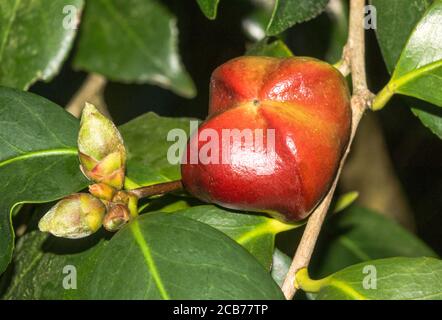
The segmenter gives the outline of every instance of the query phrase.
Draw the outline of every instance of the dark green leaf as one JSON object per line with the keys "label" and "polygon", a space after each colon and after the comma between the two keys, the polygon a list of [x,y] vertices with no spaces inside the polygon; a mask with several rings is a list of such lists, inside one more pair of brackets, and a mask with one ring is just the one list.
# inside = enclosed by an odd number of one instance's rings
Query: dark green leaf
{"label": "dark green leaf", "polygon": [[[84,283],[89,283],[94,275],[92,271],[97,264],[99,255],[109,241],[102,240],[103,233],[99,232],[87,238],[73,240],[54,237],[45,233],[35,231],[25,235],[18,240],[11,268],[5,273],[0,286],[6,289],[3,298],[8,299],[71,299],[82,296],[85,289]],[[77,289],[63,289],[63,279],[72,271],[74,266],[77,278]]]}
{"label": "dark green leaf", "polygon": [[247,50],[246,55],[257,56],[264,56],[281,57],[281,58],[294,56],[290,50],[285,44],[284,42],[278,39],[271,39],[267,38],[258,42],[252,46]]}
{"label": "dark green leaf", "polygon": [[206,17],[212,20],[216,18],[217,13],[217,9],[219,2],[219,0],[197,0],[197,2],[200,8]]}
{"label": "dark green leaf", "polygon": [[293,25],[312,19],[321,13],[325,8],[329,0],[276,0],[272,15],[267,28],[267,35],[277,35]]}
{"label": "dark green leaf", "polygon": [[240,244],[256,257],[268,270],[270,270],[274,248],[275,235],[283,231],[286,231],[301,226],[303,223],[295,224],[286,224],[274,219],[259,215],[249,214],[228,210],[212,205],[202,205],[179,211],[175,211],[174,214],[183,215],[207,224],[221,231]]}
{"label": "dark green leaf", "polygon": [[179,164],[171,164],[167,158],[169,148],[176,143],[175,141],[176,137],[171,137],[172,141],[167,140],[168,135],[171,130],[181,130],[188,137],[178,142],[181,148],[185,147],[189,136],[190,124],[190,118],[173,118],[161,117],[153,113],[147,113],[125,124],[119,128],[123,136],[128,152],[128,170],[127,175],[136,184],[131,187],[142,185],[146,185],[173,180],[180,179],[180,168]]}
{"label": "dark green leaf", "polygon": [[375,260],[369,261],[348,267],[318,282],[320,289],[316,299],[321,300],[337,300],[335,299],[358,300],[366,299],[375,300],[405,300],[442,299],[442,261],[434,258],[389,258],[387,259]]}
{"label": "dark green leaf", "polygon": [[76,142],[79,124],[77,120],[58,106],[36,95],[19,91],[12,89],[0,88],[0,113],[1,117],[0,150],[0,179],[2,183],[0,187],[0,193],[2,197],[0,204],[0,273],[4,271],[12,255],[14,236],[10,219],[11,213],[16,205],[24,203],[48,202],[77,191],[85,187],[87,183],[80,171],[76,147]]}
{"label": "dark green leaf", "polygon": [[161,4],[155,0],[94,0],[87,3],[77,55],[74,64],[77,68],[102,74],[112,80],[133,83],[153,83],[172,90],[181,95],[192,98],[195,94],[195,89],[192,81],[182,66],[177,50],[177,35],[176,18]]}
{"label": "dark green leaf", "polygon": [[[72,45],[76,33],[75,24],[69,25],[70,18],[79,15],[83,7],[83,0],[63,0],[53,1],[37,0],[33,1],[27,0],[23,1],[15,0],[2,0],[0,6],[0,85],[22,89],[26,89],[37,80],[49,80],[58,72]],[[69,11],[72,9],[78,12]]]}
{"label": "dark green leaf", "polygon": [[442,139],[442,109],[430,104],[426,103],[423,101],[413,102],[414,107],[412,111],[420,120],[426,127],[441,139]]}
{"label": "dark green leaf", "polygon": [[432,1],[433,0],[370,0],[370,3],[376,7],[377,23],[376,34],[381,51],[388,70],[392,72],[408,39],[411,32],[422,16]]}
{"label": "dark green leaf", "polygon": [[[371,0],[371,3],[377,7],[377,26],[376,33],[378,40],[385,62],[390,73],[393,71],[410,34],[432,2],[431,0],[413,0],[409,1],[397,0]],[[442,138],[442,116],[433,106],[415,101],[409,104],[413,105],[412,111],[421,121],[428,128],[439,137]]]}
{"label": "dark green leaf", "polygon": [[[161,298],[184,299],[266,299],[281,298],[281,292],[270,276],[251,255],[221,233],[206,225],[177,215],[172,216],[157,214],[149,214],[132,223],[113,238],[103,253],[97,266],[97,270],[106,270],[107,266],[118,263],[120,272],[115,275],[115,270],[106,271],[95,277],[91,285],[90,297],[95,298]],[[121,259],[117,254],[123,252],[124,248],[129,249],[125,259]],[[121,281],[108,282],[110,275]],[[155,268],[159,274],[155,276]],[[146,282],[138,280],[146,278]]]}
{"label": "dark green leaf", "polygon": [[442,0],[437,0],[427,11],[412,33],[399,59],[389,84],[389,89],[393,92],[415,97],[442,107],[442,94],[440,90],[442,86]]}
{"label": "dark green leaf", "polygon": [[[5,297],[11,299],[85,298],[90,299],[273,299],[283,299],[282,293],[267,271],[245,250],[220,232],[200,222],[178,215],[159,213],[149,213],[133,221],[122,229],[109,241],[95,239],[95,246],[83,244],[83,248],[70,248],[67,240],[50,237],[44,240],[39,232],[32,233],[23,241],[22,248],[16,258],[16,267],[9,290]],[[75,266],[77,270],[77,290],[63,290],[63,268],[67,265]],[[31,253],[21,255],[21,251]]]}
{"label": "dark green leaf", "polygon": [[435,257],[435,253],[419,239],[415,236],[390,219],[383,216],[370,210],[355,206],[353,206],[345,211],[335,215],[326,225],[319,243],[317,254],[314,260],[312,272],[316,277],[322,277],[348,266],[357,263],[370,260],[397,256],[412,257],[430,256]]}

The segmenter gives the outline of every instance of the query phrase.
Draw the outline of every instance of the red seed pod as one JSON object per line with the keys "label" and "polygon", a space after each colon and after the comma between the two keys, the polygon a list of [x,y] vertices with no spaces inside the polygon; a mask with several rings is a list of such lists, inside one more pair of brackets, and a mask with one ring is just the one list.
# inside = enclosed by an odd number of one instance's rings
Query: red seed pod
{"label": "red seed pod", "polygon": [[[325,196],[332,183],[350,136],[351,122],[350,94],[345,80],[338,70],[326,63],[315,59],[302,57],[284,58],[254,57],[241,57],[227,62],[216,69],[211,76],[209,117],[190,139],[181,169],[183,182],[187,191],[203,201],[215,203],[232,209],[267,212],[282,220],[295,221],[305,218]],[[195,160],[195,149],[197,153],[197,164]]]}

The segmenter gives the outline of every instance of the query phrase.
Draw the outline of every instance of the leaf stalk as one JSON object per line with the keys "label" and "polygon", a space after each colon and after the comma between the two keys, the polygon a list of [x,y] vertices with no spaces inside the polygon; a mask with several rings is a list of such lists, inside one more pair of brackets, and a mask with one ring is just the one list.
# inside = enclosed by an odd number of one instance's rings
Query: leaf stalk
{"label": "leaf stalk", "polygon": [[375,111],[381,110],[388,102],[394,94],[395,93],[390,83],[388,83],[375,97],[372,104],[371,109]]}
{"label": "leaf stalk", "polygon": [[299,289],[301,289],[306,292],[315,293],[319,292],[323,287],[329,284],[329,279],[328,277],[318,280],[314,280],[310,278],[308,272],[307,268],[301,268],[296,274],[295,283],[295,287]]}

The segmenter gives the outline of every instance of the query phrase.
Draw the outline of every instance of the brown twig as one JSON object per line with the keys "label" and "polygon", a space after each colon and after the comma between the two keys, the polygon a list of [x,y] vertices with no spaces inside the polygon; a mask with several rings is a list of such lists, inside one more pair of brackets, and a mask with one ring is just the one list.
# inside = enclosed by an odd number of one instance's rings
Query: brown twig
{"label": "brown twig", "polygon": [[332,199],[343,165],[348,154],[359,123],[362,117],[364,112],[371,103],[374,95],[367,89],[365,65],[365,32],[363,22],[365,0],[350,0],[350,7],[349,37],[345,50],[344,55],[348,54],[351,68],[353,87],[353,95],[351,100],[352,114],[352,127],[350,139],[348,146],[343,156],[335,179],[331,188],[319,206],[314,210],[309,219],[287,275],[283,284],[282,289],[286,299],[291,300],[296,292],[295,284],[295,278],[296,272],[300,269],[308,266],[321,228]]}
{"label": "brown twig", "polygon": [[94,104],[101,113],[110,118],[110,114],[104,101],[103,96],[104,89],[107,83],[106,78],[98,74],[92,74],[94,73],[88,75],[86,79],[80,88],[73,97],[70,101],[66,107],[66,111],[67,111],[76,117],[80,116],[86,101]]}
{"label": "brown twig", "polygon": [[177,191],[183,189],[183,186],[181,180],[176,180],[178,181],[174,181],[162,183],[144,187],[142,187],[135,189],[129,190],[130,193],[133,194],[139,198],[139,199],[148,197],[156,195],[160,195],[174,191]]}

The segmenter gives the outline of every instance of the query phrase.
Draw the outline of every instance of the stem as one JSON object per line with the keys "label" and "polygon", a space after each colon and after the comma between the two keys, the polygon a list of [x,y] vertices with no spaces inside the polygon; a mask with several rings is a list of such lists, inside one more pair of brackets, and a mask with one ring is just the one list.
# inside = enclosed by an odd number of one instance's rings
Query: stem
{"label": "stem", "polygon": [[365,65],[365,32],[363,23],[365,0],[351,0],[350,9],[349,38],[345,50],[349,51],[351,69],[353,86],[353,95],[351,100],[352,116],[352,129],[348,145],[341,160],[337,174],[333,183],[328,193],[316,209],[311,214],[287,275],[282,287],[286,299],[291,300],[296,292],[295,283],[295,275],[300,269],[308,267],[320,231],[324,220],[332,199],[343,165],[348,154],[359,123],[365,111],[370,104],[373,97],[372,93],[367,89]]}
{"label": "stem", "polygon": [[103,98],[103,92],[107,82],[106,78],[98,74],[92,74],[94,73],[88,75],[86,79],[82,85],[79,89],[75,94],[66,107],[66,111],[67,111],[76,117],[80,117],[82,111],[85,103],[89,101],[96,105],[97,109],[103,114],[110,119],[110,115],[107,108]]}
{"label": "stem", "polygon": [[161,183],[144,187],[142,187],[135,189],[129,190],[130,193],[137,196],[139,199],[148,197],[156,195],[160,195],[168,193],[174,191],[182,190],[183,186],[181,180],[177,180],[175,181]]}

